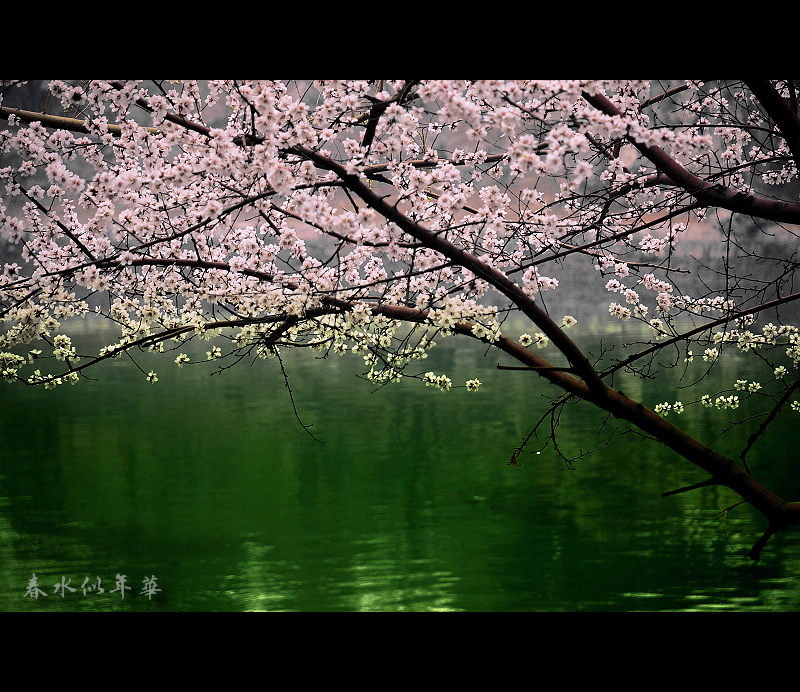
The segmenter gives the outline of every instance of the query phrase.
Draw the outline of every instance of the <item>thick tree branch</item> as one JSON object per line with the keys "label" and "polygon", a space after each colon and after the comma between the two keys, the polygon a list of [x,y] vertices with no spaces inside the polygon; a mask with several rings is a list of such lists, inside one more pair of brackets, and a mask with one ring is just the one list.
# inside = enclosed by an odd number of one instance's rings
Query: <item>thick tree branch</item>
{"label": "thick tree branch", "polygon": [[800,169],[800,120],[789,104],[780,95],[769,80],[746,80],[745,82],[762,105],[769,116],[774,120],[781,132],[791,152],[796,164]]}
{"label": "thick tree branch", "polygon": [[[92,132],[85,124],[85,120],[52,115],[3,106],[0,106],[0,118],[8,120],[10,115],[14,115],[24,122],[39,122],[46,127],[88,134],[92,134]],[[108,124],[108,131],[112,136],[117,137],[121,136],[122,132],[120,126],[115,124]],[[152,133],[159,133],[158,128],[150,127],[144,127],[143,129]]]}
{"label": "thick tree branch", "polygon": [[368,115],[366,128],[361,145],[366,151],[369,151],[377,130],[377,126],[382,116],[391,104],[396,102],[402,104],[409,99],[409,95],[411,90],[418,80],[407,80],[402,89],[392,98],[385,101],[378,101],[373,104]]}
{"label": "thick tree branch", "polygon": [[366,204],[413,237],[488,282],[504,295],[512,300],[548,337],[551,341],[567,358],[576,371],[598,395],[606,388],[583,353],[541,308],[504,274],[480,261],[477,257],[456,246],[441,236],[412,221],[384,199],[376,194],[355,175],[349,174],[343,166],[321,153],[299,146],[293,148],[294,152],[312,161],[321,168],[335,172],[348,188],[360,197]]}
{"label": "thick tree branch", "polygon": [[777,532],[777,528],[771,525],[770,525],[761,537],[760,537],[747,554],[751,559],[755,561],[759,559],[760,555],[770,538]]}
{"label": "thick tree branch", "polygon": [[[688,192],[704,205],[723,208],[731,211],[782,223],[800,224],[800,204],[774,200],[743,192],[718,184],[714,184],[696,176],[659,147],[646,145],[630,137],[632,144],[662,172]],[[587,102],[605,114],[620,117],[623,113],[605,96],[599,93],[590,94],[585,92],[584,97]]]}

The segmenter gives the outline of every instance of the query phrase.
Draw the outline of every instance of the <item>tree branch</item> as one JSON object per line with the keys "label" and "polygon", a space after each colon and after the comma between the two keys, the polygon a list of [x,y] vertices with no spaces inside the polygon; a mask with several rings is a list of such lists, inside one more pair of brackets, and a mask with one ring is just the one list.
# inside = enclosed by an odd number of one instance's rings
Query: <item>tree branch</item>
{"label": "tree branch", "polygon": [[785,404],[794,391],[800,386],[800,378],[789,387],[785,391],[779,400],[770,412],[768,416],[760,425],[757,430],[750,435],[745,446],[740,453],[740,458],[745,468],[749,471],[746,459],[747,454],[761,435],[763,435],[769,425],[775,418],[780,410]]}
{"label": "tree branch", "polygon": [[[24,122],[40,122],[43,126],[58,129],[87,134],[92,134],[92,132],[85,124],[86,120],[58,116],[12,108],[4,106],[0,106],[0,118],[8,120],[10,115],[14,115]],[[108,124],[108,132],[115,137],[120,137],[122,133],[120,126],[113,124]],[[143,127],[143,129],[154,134],[159,132],[158,128],[150,127]]]}
{"label": "tree branch", "polygon": [[795,300],[800,299],[800,291],[759,305],[753,308],[732,313],[657,343],[650,347],[632,355],[616,364],[601,371],[600,376],[604,378],[610,374],[628,365],[633,362],[675,343],[689,338],[695,335],[744,316],[757,313]]}
{"label": "tree branch", "polygon": [[575,370],[599,396],[606,387],[602,382],[584,354],[547,314],[513,282],[505,275],[444,238],[412,221],[384,199],[376,194],[355,175],[349,174],[343,166],[321,153],[296,145],[294,152],[312,161],[321,168],[335,172],[348,188],[364,200],[366,204],[413,237],[488,282],[504,295],[509,298],[548,336],[551,341],[569,360]]}
{"label": "tree branch", "polygon": [[[660,170],[704,205],[724,208],[734,212],[741,213],[774,221],[800,225],[800,204],[774,200],[738,191],[719,184],[714,184],[697,177],[659,147],[646,145],[636,141],[633,137],[629,137],[632,144]],[[590,94],[585,91],[583,95],[588,103],[607,115],[621,116],[622,112],[604,95],[599,93]]]}
{"label": "tree branch", "polygon": [[747,554],[748,557],[755,561],[759,559],[761,553],[769,540],[778,530],[771,524],[769,527],[753,546]]}
{"label": "tree branch", "polygon": [[686,492],[703,487],[714,485],[719,485],[719,482],[715,478],[710,478],[703,481],[673,490],[663,492],[661,497],[665,497]]}
{"label": "tree branch", "polygon": [[790,106],[780,95],[769,80],[745,80],[745,82],[762,105],[769,116],[774,120],[781,132],[791,152],[796,164],[800,169],[800,119]]}

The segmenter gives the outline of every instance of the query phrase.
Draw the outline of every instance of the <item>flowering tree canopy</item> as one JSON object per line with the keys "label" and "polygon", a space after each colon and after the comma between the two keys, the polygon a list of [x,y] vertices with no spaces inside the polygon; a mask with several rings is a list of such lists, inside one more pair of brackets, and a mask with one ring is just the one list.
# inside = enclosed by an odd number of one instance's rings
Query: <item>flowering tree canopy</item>
{"label": "flowering tree canopy", "polygon": [[[794,415],[800,358],[800,335],[791,318],[797,252],[763,253],[752,239],[767,236],[792,247],[800,225],[800,119],[793,81],[423,81],[53,81],[44,88],[3,80],[0,113],[7,124],[0,132],[0,244],[3,254],[0,281],[0,368],[6,381],[50,388],[79,381],[94,364],[147,349],[180,366],[191,360],[181,347],[191,339],[209,339],[207,358],[225,368],[248,357],[280,358],[282,349],[304,347],[364,357],[366,377],[381,384],[412,376],[444,391],[455,385],[446,373],[425,372],[420,363],[438,338],[458,333],[501,351],[552,385],[552,412],[569,401],[587,401],[672,449],[705,473],[704,480],[675,492],[711,484],[725,485],[765,515],[770,526],[749,552],[756,559],[773,533],[800,523],[800,502],[785,501],[752,476],[745,456],[779,414]],[[637,402],[614,387],[614,373],[623,370],[649,376],[658,356],[672,353],[680,366],[694,359],[712,365],[727,352],[746,352],[771,364],[770,382],[735,381],[730,393],[699,392],[693,401]],[[638,328],[638,337],[593,360],[571,336],[576,316],[557,311],[559,292],[575,276],[605,297],[603,320]],[[729,410],[751,395],[767,402],[738,461],[717,452],[680,429],[678,416],[690,406]],[[116,323],[118,336],[98,352],[84,353],[69,331],[76,318],[95,317]],[[702,262],[681,244],[711,236],[723,250]],[[531,326],[523,335],[503,331],[515,314]],[[464,383],[472,391],[481,385],[477,377]],[[158,381],[153,369],[141,376]]]}

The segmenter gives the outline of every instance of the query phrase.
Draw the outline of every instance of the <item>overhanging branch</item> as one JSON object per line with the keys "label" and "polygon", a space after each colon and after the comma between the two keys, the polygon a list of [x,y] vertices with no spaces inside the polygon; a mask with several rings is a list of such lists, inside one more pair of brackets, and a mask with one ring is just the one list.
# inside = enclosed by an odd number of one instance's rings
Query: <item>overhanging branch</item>
{"label": "overhanging branch", "polygon": [[[777,222],[800,224],[800,204],[768,199],[760,196],[735,190],[726,186],[705,181],[692,173],[658,146],[648,146],[629,137],[633,145],[660,170],[704,205],[724,208],[732,211]],[[583,96],[586,101],[606,115],[621,116],[622,112],[604,94],[584,92]]]}
{"label": "overhanging branch", "polygon": [[774,87],[769,80],[745,80],[745,82],[762,105],[769,116],[774,120],[781,132],[791,152],[796,164],[800,169],[800,119]]}

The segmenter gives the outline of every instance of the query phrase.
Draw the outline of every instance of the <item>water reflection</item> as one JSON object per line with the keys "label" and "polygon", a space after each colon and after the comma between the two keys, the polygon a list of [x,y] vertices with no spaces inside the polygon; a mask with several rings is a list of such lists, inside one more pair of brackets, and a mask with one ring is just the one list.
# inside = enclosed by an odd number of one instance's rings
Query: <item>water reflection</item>
{"label": "water reflection", "polygon": [[[699,479],[691,467],[635,435],[621,434],[571,472],[551,451],[523,456],[521,468],[506,466],[508,455],[542,412],[541,386],[533,378],[496,370],[453,342],[425,364],[467,380],[481,367],[482,391],[442,393],[409,381],[370,393],[369,385],[356,379],[357,361],[313,362],[308,354],[289,354],[287,363],[301,415],[324,445],[304,434],[291,411],[280,371],[266,366],[231,371],[212,379],[200,368],[160,373],[156,388],[115,362],[102,373],[103,381],[52,391],[5,387],[0,426],[0,610],[344,610],[349,611],[546,610],[794,610],[800,607],[798,533],[779,535],[757,565],[739,556],[759,534],[759,517],[745,508],[730,511],[723,523],[717,514],[736,499],[716,487],[662,499],[659,493]],[[124,600],[110,594],[33,600],[21,597],[33,572],[50,591],[63,574],[75,583],[97,575],[112,586],[117,573],[128,575],[135,590]],[[603,419],[586,406],[567,410],[561,427],[563,448],[574,454],[596,444]],[[774,477],[792,480],[789,451],[797,435],[777,423],[769,447]],[[157,575],[163,591],[151,600],[135,592],[146,575]],[[702,411],[686,423],[701,434],[710,422]],[[622,388],[641,387],[646,398],[650,383],[630,382]]]}

